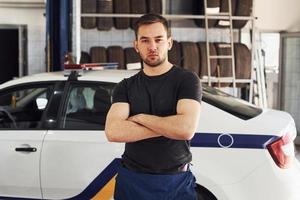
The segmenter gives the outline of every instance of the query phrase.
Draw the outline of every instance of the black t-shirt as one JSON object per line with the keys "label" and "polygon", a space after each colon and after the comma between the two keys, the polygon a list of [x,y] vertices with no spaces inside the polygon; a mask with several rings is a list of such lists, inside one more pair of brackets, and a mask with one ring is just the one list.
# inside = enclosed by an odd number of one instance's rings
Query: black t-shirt
{"label": "black t-shirt", "polygon": [[[161,75],[155,76],[148,76],[142,71],[127,79],[122,80],[115,88],[113,96],[113,103],[120,102],[127,102],[130,106],[130,116],[131,116],[141,113],[159,116],[165,116],[176,115],[176,109],[178,100],[183,99],[193,99],[201,103],[201,98],[202,96],[200,80],[196,74],[181,68],[173,66],[169,71]],[[189,141],[177,140],[172,139],[161,136],[161,137],[152,138],[130,143],[126,143],[125,147],[125,151],[122,157],[124,165],[128,168],[137,171],[148,173],[167,173],[176,169],[186,163],[189,163],[192,159]]]}

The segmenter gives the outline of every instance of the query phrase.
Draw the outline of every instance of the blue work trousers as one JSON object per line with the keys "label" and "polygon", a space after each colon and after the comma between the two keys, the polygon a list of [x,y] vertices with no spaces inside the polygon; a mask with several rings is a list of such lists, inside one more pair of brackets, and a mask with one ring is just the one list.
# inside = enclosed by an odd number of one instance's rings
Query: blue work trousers
{"label": "blue work trousers", "polygon": [[114,197],[115,200],[196,200],[197,198],[195,187],[196,187],[195,178],[190,171],[183,172],[179,172],[175,174],[169,175],[165,175],[147,174],[134,172],[127,169],[123,167],[121,167],[116,178],[116,183]]}

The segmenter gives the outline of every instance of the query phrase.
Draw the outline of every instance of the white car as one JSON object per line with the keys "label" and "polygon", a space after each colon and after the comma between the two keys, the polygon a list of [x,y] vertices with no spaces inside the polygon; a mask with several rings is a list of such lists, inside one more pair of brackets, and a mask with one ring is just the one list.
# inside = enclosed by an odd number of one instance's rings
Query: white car
{"label": "white car", "polygon": [[[124,78],[132,76],[137,71],[103,70],[101,71],[85,71],[81,76],[74,72],[67,76],[62,72],[46,73],[29,76],[10,81],[0,85],[0,199],[112,199],[116,174],[124,148],[124,143],[111,143],[107,141],[104,131],[105,118],[111,103],[111,96],[114,86]],[[294,145],[293,141],[296,135],[296,130],[294,121],[288,113],[274,110],[263,110],[244,101],[237,99],[210,87],[203,86],[203,95],[202,110],[197,131],[191,142],[191,149],[193,156],[192,171],[196,177],[198,185],[197,189],[202,199],[209,200],[300,200],[300,170],[299,163],[295,158]]]}

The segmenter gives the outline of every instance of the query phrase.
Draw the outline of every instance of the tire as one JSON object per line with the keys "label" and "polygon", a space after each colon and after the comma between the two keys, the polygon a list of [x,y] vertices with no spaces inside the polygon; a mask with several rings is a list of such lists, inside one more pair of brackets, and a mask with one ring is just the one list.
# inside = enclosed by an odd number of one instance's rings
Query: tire
{"label": "tire", "polygon": [[148,13],[151,13],[162,14],[162,0],[147,0]]}
{"label": "tire", "polygon": [[173,65],[180,66],[181,66],[182,56],[181,52],[181,48],[180,43],[175,40],[173,41],[173,45],[171,49],[172,50],[169,50],[168,54],[168,58],[169,62],[173,64]]}
{"label": "tire", "polygon": [[90,63],[91,62],[91,58],[89,54],[86,52],[83,51],[81,52],[80,63]]}
{"label": "tire", "polygon": [[195,188],[196,190],[197,196],[198,198],[196,199],[201,200],[217,200],[217,199],[210,191],[203,187],[197,184],[197,187]]}
{"label": "tire", "polygon": [[189,70],[195,72],[198,76],[199,72],[200,59],[199,56],[199,51],[196,43],[192,42],[180,42],[183,59],[182,66],[182,67]]}
{"label": "tire", "polygon": [[[235,16],[250,16],[252,11],[253,0],[235,0],[237,1],[236,5]],[[234,20],[233,23],[233,27],[239,29],[243,28],[246,25],[248,21],[246,20]]]}
{"label": "tire", "polygon": [[[123,14],[130,14],[130,0],[115,0],[113,1],[114,13]],[[116,29],[126,29],[130,27],[130,18],[114,18],[114,24]]]}
{"label": "tire", "polygon": [[[204,2],[204,0],[195,0],[194,3],[193,8],[194,6],[194,14],[197,15],[205,15]],[[220,8],[220,0],[207,0],[207,7],[210,8]],[[195,19],[195,22],[197,26],[204,28],[205,26],[205,20],[203,19]],[[217,21],[216,19],[209,19],[208,22],[208,27],[214,27],[216,25]],[[219,12],[215,13],[218,14],[218,13]]]}
{"label": "tire", "polygon": [[[113,13],[113,4],[112,0],[97,0],[97,13]],[[106,31],[111,29],[113,25],[113,19],[109,17],[100,17],[98,18],[97,19],[97,29],[101,31]]]}
{"label": "tire", "polygon": [[141,60],[140,56],[133,47],[128,47],[130,48],[125,48],[124,51],[125,57],[125,61],[126,65],[128,63],[134,63],[141,62]]}
{"label": "tire", "polygon": [[[206,43],[204,42],[199,42],[198,44],[200,59],[199,76],[201,78],[208,75],[207,57]],[[216,76],[217,60],[215,59],[210,59],[210,68],[211,70],[210,75],[212,76]],[[210,55],[217,55],[216,49],[214,44],[210,43]]]}
{"label": "tire", "polygon": [[[146,1],[147,0],[130,0],[130,4],[131,8],[130,9],[132,14],[143,14],[147,12]],[[137,21],[137,18],[131,18],[131,25],[130,25],[133,30]]]}
{"label": "tire", "polygon": [[92,47],[90,48],[90,52],[91,62],[94,63],[103,63],[107,62],[107,57],[106,48],[104,47]]}
{"label": "tire", "polygon": [[126,70],[127,68],[127,64],[134,63],[141,63],[141,68],[142,66],[142,61],[139,54],[136,51],[133,47],[128,47],[130,48],[125,48],[124,51],[125,56]]}
{"label": "tire", "polygon": [[[234,45],[235,61],[235,67],[236,79],[250,79],[251,77],[251,53],[247,46],[241,43],[237,43]],[[243,87],[247,85],[247,83],[239,83],[235,85],[238,87]]]}
{"label": "tire", "polygon": [[[216,73],[216,77],[232,77],[232,60],[230,59],[217,59],[218,64]],[[217,43],[215,44],[216,50],[218,55],[231,55],[231,49],[230,44],[226,43]],[[226,87],[231,85],[231,83],[221,83],[220,86],[222,87]],[[218,68],[219,66],[219,70]],[[217,83],[216,85],[218,85]]]}
{"label": "tire", "polygon": [[125,60],[123,48],[120,46],[111,46],[107,48],[108,63],[109,62],[114,62],[118,63],[118,69],[126,69],[125,66]]}
{"label": "tire", "polygon": [[[229,12],[229,7],[228,0],[221,0],[220,5],[220,12]],[[224,28],[228,28],[230,26],[229,22],[230,24],[229,20],[218,20],[216,26],[217,27]],[[231,0],[231,12],[233,16],[235,14],[236,6],[236,1],[238,0]],[[227,25],[223,25],[224,23],[229,24]]]}
{"label": "tire", "polygon": [[[96,13],[97,11],[96,0],[82,0],[81,3],[81,13]],[[96,28],[96,18],[94,17],[82,17],[81,20],[81,27],[85,29],[91,29]]]}

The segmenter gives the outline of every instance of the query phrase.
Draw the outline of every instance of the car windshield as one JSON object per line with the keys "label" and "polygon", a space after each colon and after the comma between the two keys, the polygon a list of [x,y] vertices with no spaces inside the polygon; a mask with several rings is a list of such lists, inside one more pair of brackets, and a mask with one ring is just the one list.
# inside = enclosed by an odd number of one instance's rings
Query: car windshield
{"label": "car windshield", "polygon": [[205,102],[210,104],[222,110],[242,119],[247,120],[255,117],[262,113],[262,109],[259,108],[245,101],[235,97],[216,89],[208,86],[203,86],[203,96],[202,100]]}

